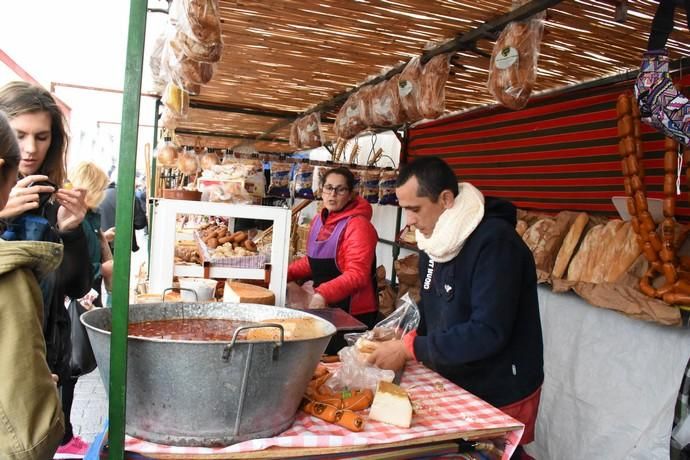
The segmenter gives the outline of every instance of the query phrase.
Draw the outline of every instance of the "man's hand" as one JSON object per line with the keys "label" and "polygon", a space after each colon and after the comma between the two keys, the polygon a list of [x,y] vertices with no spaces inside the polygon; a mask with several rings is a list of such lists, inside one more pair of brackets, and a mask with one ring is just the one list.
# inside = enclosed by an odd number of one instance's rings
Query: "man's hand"
{"label": "man's hand", "polygon": [[406,361],[414,358],[408,351],[402,340],[388,340],[390,341],[376,342],[376,347],[374,351],[370,353],[367,362],[376,366],[382,369],[389,369],[395,371],[402,369]]}
{"label": "man's hand", "polygon": [[59,231],[64,232],[76,229],[80,225],[84,218],[88,209],[85,200],[86,190],[82,189],[59,189],[55,195],[56,199],[60,205],[57,215],[57,226]]}
{"label": "man's hand", "polygon": [[311,300],[309,304],[309,308],[312,309],[321,308],[325,308],[327,305],[325,300],[323,296],[318,293],[315,293]]}
{"label": "man's hand", "polygon": [[49,177],[42,175],[30,175],[18,181],[10,192],[9,198],[5,208],[0,211],[0,218],[10,218],[18,216],[30,210],[38,208],[39,204],[39,193],[52,193],[56,190],[52,186],[46,185],[31,185],[36,182],[47,181]]}

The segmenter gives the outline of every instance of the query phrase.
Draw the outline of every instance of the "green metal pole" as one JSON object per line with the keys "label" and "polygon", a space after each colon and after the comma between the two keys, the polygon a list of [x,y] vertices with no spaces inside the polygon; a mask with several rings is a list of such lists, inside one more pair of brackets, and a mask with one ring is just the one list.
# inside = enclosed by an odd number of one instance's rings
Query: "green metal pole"
{"label": "green metal pole", "polygon": [[138,128],[147,6],[147,0],[130,0],[129,25],[125,74],[118,169],[115,249],[110,367],[109,410],[109,459],[114,460],[124,460],[124,435],[126,412],[127,340],[129,297],[129,285],[131,245],[133,227],[134,181],[135,175]]}

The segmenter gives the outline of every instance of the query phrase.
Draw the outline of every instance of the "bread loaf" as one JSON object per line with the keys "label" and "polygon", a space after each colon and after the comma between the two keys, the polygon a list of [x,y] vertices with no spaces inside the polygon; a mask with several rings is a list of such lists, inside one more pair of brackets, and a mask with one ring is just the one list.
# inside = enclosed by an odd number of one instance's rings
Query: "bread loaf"
{"label": "bread loaf", "polygon": [[603,282],[615,282],[624,274],[625,274],[641,253],[641,249],[638,243],[637,236],[630,222],[626,222],[618,231],[615,238],[615,243],[608,254],[608,259],[602,264],[608,268],[604,274]]}
{"label": "bread loaf", "polygon": [[275,305],[275,295],[268,289],[255,285],[234,281],[226,281],[224,289],[223,302],[240,303],[249,303],[269,305]]}
{"label": "bread loaf", "polygon": [[363,120],[364,109],[362,106],[362,101],[359,92],[351,95],[339,111],[336,117],[334,128],[336,136],[345,139],[350,139],[367,127]]}
{"label": "bread loaf", "polygon": [[501,33],[493,48],[489,74],[488,87],[492,95],[502,104],[513,109],[522,109],[527,103],[536,79],[539,48],[543,31],[543,21],[538,18],[525,21],[515,21],[508,24]]}
{"label": "bread loaf", "polygon": [[404,122],[405,118],[405,114],[402,107],[398,90],[399,75],[394,75],[391,79],[378,83],[373,87],[371,95],[371,120],[372,126],[395,126]]}
{"label": "bread loaf", "polygon": [[522,237],[528,228],[527,222],[523,220],[518,220],[516,226],[516,231],[520,237]]}
{"label": "bread loaf", "polygon": [[580,277],[580,281],[595,283],[600,283],[605,281],[606,273],[609,269],[609,264],[612,258],[612,251],[618,250],[619,246],[616,237],[622,237],[619,231],[623,226],[624,222],[619,219],[609,220],[602,230],[596,242],[593,242],[591,249],[592,253],[589,258],[588,263],[583,269]]}
{"label": "bread loaf", "polygon": [[407,121],[414,122],[424,118],[419,111],[417,102],[419,98],[419,95],[422,73],[419,56],[411,59],[401,73],[398,82],[398,88],[401,104],[406,117]]}
{"label": "bread loaf", "polygon": [[552,277],[560,279],[564,275],[589,219],[587,213],[579,213],[571,225],[558,252],[552,273]]}
{"label": "bread loaf", "polygon": [[568,267],[568,272],[567,279],[570,281],[580,281],[583,271],[588,266],[590,257],[592,257],[592,247],[596,249],[600,235],[605,227],[602,223],[591,228],[586,234],[580,246]]}
{"label": "bread loaf", "polygon": [[423,67],[421,81],[417,103],[418,109],[423,118],[434,119],[442,115],[445,108],[445,85],[449,75],[450,69],[450,54],[442,54],[432,57]]}
{"label": "bread loaf", "polygon": [[[315,318],[277,318],[275,319],[266,319],[261,321],[261,323],[269,323],[281,325],[284,331],[284,340],[288,341],[293,340],[302,340],[321,337],[325,334],[320,323]],[[264,327],[251,329],[247,331],[247,340],[254,341],[276,341],[280,339],[280,329],[276,327]]]}

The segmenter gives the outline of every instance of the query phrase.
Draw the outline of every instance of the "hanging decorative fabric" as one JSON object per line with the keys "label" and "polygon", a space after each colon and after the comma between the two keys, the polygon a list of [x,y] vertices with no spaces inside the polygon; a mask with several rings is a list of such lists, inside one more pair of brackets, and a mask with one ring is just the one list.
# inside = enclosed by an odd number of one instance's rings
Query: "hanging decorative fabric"
{"label": "hanging decorative fabric", "polygon": [[[690,100],[676,89],[669,75],[669,59],[665,46],[674,24],[675,0],[661,0],[654,18],[648,44],[648,51],[644,54],[640,72],[635,85],[634,90],[640,110],[642,121],[685,145],[690,144]],[[685,0],[686,14],[690,9],[690,1]]]}

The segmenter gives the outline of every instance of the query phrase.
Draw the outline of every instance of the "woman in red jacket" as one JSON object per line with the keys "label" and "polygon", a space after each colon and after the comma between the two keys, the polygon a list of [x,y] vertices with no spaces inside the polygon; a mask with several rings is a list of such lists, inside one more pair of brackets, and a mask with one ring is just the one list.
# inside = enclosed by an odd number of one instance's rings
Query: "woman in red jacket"
{"label": "woman in red jacket", "polygon": [[[322,192],[324,208],[320,215],[315,216],[312,222],[307,243],[307,256],[293,262],[288,269],[288,281],[307,280],[312,278],[316,292],[308,308],[339,307],[351,314],[371,328],[376,322],[378,310],[378,298],[376,290],[375,267],[376,262],[375,251],[378,238],[375,228],[371,223],[372,211],[371,205],[354,191],[354,177],[351,171],[343,166],[328,170],[323,179]],[[335,351],[345,345],[341,338],[332,342],[329,351]]]}

